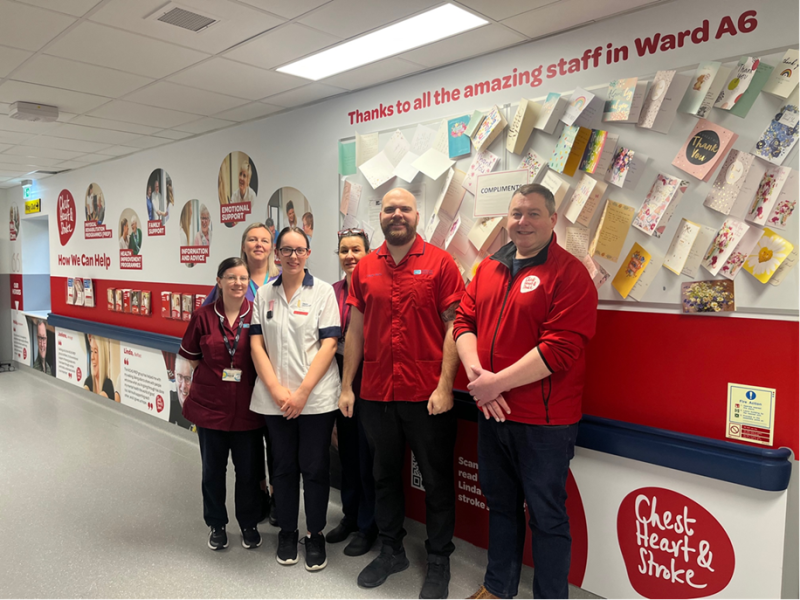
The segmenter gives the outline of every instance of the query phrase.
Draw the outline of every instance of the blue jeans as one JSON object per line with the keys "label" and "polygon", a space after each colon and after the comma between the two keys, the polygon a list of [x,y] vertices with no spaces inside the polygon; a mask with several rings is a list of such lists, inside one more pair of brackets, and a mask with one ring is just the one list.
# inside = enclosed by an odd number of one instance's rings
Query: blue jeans
{"label": "blue jeans", "polygon": [[512,598],[517,594],[526,532],[523,501],[527,501],[532,535],[532,553],[534,565],[533,598],[568,598],[568,577],[570,565],[571,539],[566,506],[566,484],[570,461],[573,456],[578,424],[557,426],[531,425],[508,421],[503,423],[479,418],[479,437],[478,448],[480,484],[490,509],[488,563],[484,584],[491,593],[502,598]]}

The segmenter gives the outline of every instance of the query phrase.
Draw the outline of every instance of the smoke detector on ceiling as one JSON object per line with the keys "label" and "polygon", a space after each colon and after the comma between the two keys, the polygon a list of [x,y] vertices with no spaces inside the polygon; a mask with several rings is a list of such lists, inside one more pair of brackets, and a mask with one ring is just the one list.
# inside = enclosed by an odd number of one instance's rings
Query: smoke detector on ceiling
{"label": "smoke detector on ceiling", "polygon": [[26,102],[15,102],[10,105],[9,116],[14,119],[33,122],[52,122],[56,121],[59,115],[59,111],[58,107],[39,104]]}
{"label": "smoke detector on ceiling", "polygon": [[201,12],[194,8],[189,8],[173,2],[170,2],[144,18],[145,20],[152,21],[157,21],[178,27],[196,33],[200,33],[207,30],[221,21],[221,19],[204,11]]}

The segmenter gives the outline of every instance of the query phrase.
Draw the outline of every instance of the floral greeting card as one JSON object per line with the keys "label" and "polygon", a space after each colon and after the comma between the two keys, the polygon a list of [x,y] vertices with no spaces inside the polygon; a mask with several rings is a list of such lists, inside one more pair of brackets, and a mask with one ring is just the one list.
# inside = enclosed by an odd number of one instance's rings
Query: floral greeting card
{"label": "floral greeting card", "polygon": [[632,248],[622,264],[612,282],[612,286],[618,291],[623,298],[627,298],[631,290],[643,273],[647,265],[651,259],[651,255],[642,247],[638,243],[634,243]]}
{"label": "floral greeting card", "polygon": [[700,119],[672,162],[673,165],[701,180],[708,181],[711,177],[716,167],[722,162],[730,148],[738,138],[738,134],[713,123],[705,119]]}
{"label": "floral greeting card", "polygon": [[725,221],[708,249],[701,265],[714,276],[718,274],[727,259],[733,251],[736,245],[751,227],[742,221],[729,217]]}
{"label": "floral greeting card", "polygon": [[647,234],[656,237],[660,237],[687,188],[689,182],[673,176],[662,174],[658,174],[650,190],[633,222],[633,226]]}
{"label": "floral greeting card", "polygon": [[796,206],[798,201],[798,171],[791,170],[774,206],[767,219],[766,224],[773,228],[784,229]]}
{"label": "floral greeting card", "polygon": [[744,218],[750,207],[751,202],[766,171],[766,164],[757,160],[754,155],[733,149],[728,155],[721,168],[709,193],[704,202],[705,206],[726,215],[731,215],[740,219]]}
{"label": "floral greeting card", "polygon": [[603,121],[607,122],[634,123],[638,120],[642,107],[647,86],[647,82],[638,83],[638,77],[615,80],[609,83],[607,99],[604,106]]}
{"label": "floral greeting card", "polygon": [[605,180],[615,186],[630,189],[635,188],[644,170],[648,157],[639,152],[623,146],[618,146],[606,173]]}
{"label": "floral greeting card", "polygon": [[764,225],[773,208],[777,202],[781,192],[785,186],[792,171],[790,167],[782,167],[778,166],[767,169],[759,185],[749,211],[747,212],[746,220],[759,225]]}
{"label": "floral greeting card", "polygon": [[796,92],[789,101],[778,112],[757,141],[753,153],[758,157],[777,165],[781,165],[798,140],[798,96]]}
{"label": "floral greeting card", "polygon": [[477,153],[470,166],[465,177],[462,185],[466,190],[474,195],[477,182],[477,175],[491,171],[499,160],[498,156],[493,154],[487,150]]}
{"label": "floral greeting card", "polygon": [[762,283],[767,283],[779,267],[793,251],[793,245],[773,231],[765,227],[763,234],[745,261],[743,268],[751,274]]}
{"label": "floral greeting card", "polygon": [[683,283],[681,287],[682,309],[684,313],[706,313],[729,312],[735,311],[735,298],[733,281],[709,280],[711,281],[687,282]]}
{"label": "floral greeting card", "polygon": [[583,257],[582,262],[588,271],[596,288],[599,289],[608,279],[610,275],[605,269],[590,256],[587,255]]}
{"label": "floral greeting card", "polygon": [[449,158],[453,159],[471,154],[471,144],[470,139],[466,132],[470,118],[469,114],[455,119],[448,120],[447,124],[448,138],[448,152]]}
{"label": "floral greeting card", "polygon": [[748,256],[757,243],[762,234],[761,230],[752,226],[745,234],[735,247],[733,251],[723,265],[719,274],[728,279],[734,279],[744,264]]}
{"label": "floral greeting card", "polygon": [[478,128],[473,138],[473,143],[477,151],[481,151],[488,147],[505,128],[507,126],[507,122],[500,109],[495,105],[487,114]]}
{"label": "floral greeting card", "polygon": [[525,154],[517,169],[527,169],[529,173],[529,181],[532,183],[539,183],[544,177],[548,169],[548,160],[531,150]]}

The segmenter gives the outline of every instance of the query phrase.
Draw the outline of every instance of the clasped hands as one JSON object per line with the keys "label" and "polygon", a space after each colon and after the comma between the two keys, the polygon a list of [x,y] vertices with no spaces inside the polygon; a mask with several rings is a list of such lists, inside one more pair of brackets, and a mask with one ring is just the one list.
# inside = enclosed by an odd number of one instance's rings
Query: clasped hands
{"label": "clasped hands", "polygon": [[510,409],[502,395],[503,390],[496,374],[484,369],[478,365],[471,365],[467,372],[470,382],[467,387],[478,406],[483,412],[486,419],[494,418],[499,422],[505,422],[505,414],[510,414]]}
{"label": "clasped hands", "polygon": [[299,388],[293,392],[283,386],[278,386],[277,389],[271,391],[272,399],[281,411],[286,419],[292,419],[298,417],[302,412],[308,399],[309,394],[303,391]]}

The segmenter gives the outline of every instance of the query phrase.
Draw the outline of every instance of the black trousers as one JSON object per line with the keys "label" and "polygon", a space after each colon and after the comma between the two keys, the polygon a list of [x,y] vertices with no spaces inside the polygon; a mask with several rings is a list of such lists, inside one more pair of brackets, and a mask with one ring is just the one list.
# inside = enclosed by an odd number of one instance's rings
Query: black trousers
{"label": "black trousers", "polygon": [[326,525],[327,509],[330,491],[330,460],[329,447],[336,411],[327,413],[300,416],[294,419],[287,419],[280,415],[265,416],[273,451],[273,472],[271,478],[275,496],[278,525],[282,531],[294,531],[298,529],[300,482],[301,473],[303,478],[304,504],[308,531],[312,533],[322,532]]}
{"label": "black trousers", "polygon": [[[347,418],[339,411],[335,412],[338,435],[338,449],[341,466],[341,496],[345,521],[357,526],[362,533],[371,534],[376,527],[374,519],[375,507],[375,487],[373,475],[373,450],[370,446],[361,419],[361,407],[364,401],[360,397],[361,368],[360,366],[352,384],[356,399],[352,418]],[[340,373],[342,373],[342,355],[335,354]]]}
{"label": "black trousers", "polygon": [[428,537],[425,544],[429,555],[449,556],[456,549],[452,541],[455,522],[455,496],[453,459],[457,428],[457,421],[453,410],[443,414],[432,416],[427,413],[427,402],[381,402],[364,400],[361,407],[362,423],[375,451],[374,473],[376,490],[375,518],[381,541],[397,550],[401,548],[406,532],[403,526],[405,515],[404,489],[402,477],[405,457],[405,445],[407,440],[419,467],[426,496],[426,526]]}
{"label": "black trousers", "polygon": [[266,464],[262,458],[259,467],[260,467],[259,472],[260,481],[267,479],[267,475],[269,475],[269,479],[268,484],[271,484],[272,475],[273,469],[271,440],[270,439],[267,426],[265,426],[260,430],[263,436],[264,444],[266,452]]}
{"label": "black trousers", "polygon": [[202,490],[205,522],[208,526],[215,527],[225,526],[229,522],[226,507],[226,475],[229,453],[232,458],[235,471],[235,509],[236,519],[242,529],[256,526],[260,518],[261,500],[259,462],[263,463],[263,449],[262,434],[260,430],[230,432],[197,427],[202,463]]}

